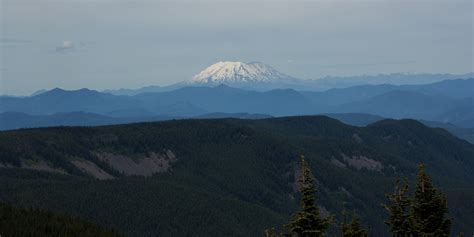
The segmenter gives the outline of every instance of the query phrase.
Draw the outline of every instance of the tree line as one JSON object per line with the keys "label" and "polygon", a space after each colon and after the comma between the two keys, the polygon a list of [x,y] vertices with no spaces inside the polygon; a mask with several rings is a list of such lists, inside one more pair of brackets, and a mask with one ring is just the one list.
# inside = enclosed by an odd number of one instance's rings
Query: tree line
{"label": "tree line", "polygon": [[[387,203],[380,205],[388,212],[388,218],[385,223],[394,237],[442,237],[450,235],[453,220],[446,217],[448,210],[448,203],[445,194],[443,193],[433,185],[431,177],[426,173],[424,165],[420,164],[418,167],[415,190],[410,196],[409,191],[409,186],[407,181],[401,182],[399,178],[396,182],[393,193],[387,194]],[[265,230],[266,237],[322,237],[330,235],[328,231],[331,225],[338,227],[335,235],[333,232],[331,235],[344,237],[365,237],[369,236],[369,228],[362,225],[358,216],[354,211],[350,216],[344,208],[341,214],[342,218],[338,224],[333,215],[323,217],[320,213],[320,209],[317,203],[315,181],[308,165],[303,156],[301,156],[300,166],[301,172],[298,180],[299,190],[301,194],[300,209],[292,215],[291,220],[283,227],[283,231],[279,233],[274,228]]]}

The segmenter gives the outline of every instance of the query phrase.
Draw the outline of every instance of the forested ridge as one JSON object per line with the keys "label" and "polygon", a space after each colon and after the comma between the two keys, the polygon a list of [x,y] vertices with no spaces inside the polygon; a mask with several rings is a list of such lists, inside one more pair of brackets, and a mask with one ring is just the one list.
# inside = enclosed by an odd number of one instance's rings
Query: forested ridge
{"label": "forested ridge", "polygon": [[[0,180],[0,201],[23,207],[38,207],[69,214],[115,229],[128,236],[225,236],[262,236],[264,230],[273,226],[282,226],[298,208],[300,195],[295,188],[298,158],[303,153],[318,185],[321,211],[332,214],[339,220],[344,207],[357,212],[363,225],[371,227],[370,233],[376,236],[387,236],[389,232],[383,220],[387,220],[387,214],[381,206],[385,199],[385,194],[393,191],[393,184],[398,177],[406,177],[413,183],[417,172],[417,164],[424,163],[435,184],[445,192],[449,201],[449,215],[454,217],[453,230],[473,234],[474,210],[471,200],[474,195],[474,146],[453,136],[441,129],[429,128],[413,120],[384,120],[365,127],[353,127],[323,116],[303,116],[255,120],[220,119],[184,120],[95,127],[63,127],[15,130],[0,133]],[[169,168],[150,177],[134,176],[117,169],[116,164],[100,157],[100,153],[120,154],[138,162],[154,153],[165,154],[168,150],[177,157]],[[98,180],[90,173],[74,164],[77,160],[91,162],[113,179]],[[42,172],[37,169],[46,167],[54,172]]]}

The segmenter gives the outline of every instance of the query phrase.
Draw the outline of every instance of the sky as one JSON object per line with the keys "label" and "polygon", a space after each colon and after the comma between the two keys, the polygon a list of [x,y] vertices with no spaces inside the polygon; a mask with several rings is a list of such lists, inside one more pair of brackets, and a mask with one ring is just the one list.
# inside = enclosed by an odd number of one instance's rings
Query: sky
{"label": "sky", "polygon": [[315,79],[330,75],[335,76],[406,72],[411,73],[447,73],[460,74],[474,71],[473,57],[474,53],[473,0],[375,0],[218,0],[0,0],[0,94],[27,95],[37,90],[59,87],[66,89],[92,88],[98,90],[124,88],[137,88],[150,85],[167,85],[190,79],[201,70],[217,61],[261,61],[286,74],[303,79]]}

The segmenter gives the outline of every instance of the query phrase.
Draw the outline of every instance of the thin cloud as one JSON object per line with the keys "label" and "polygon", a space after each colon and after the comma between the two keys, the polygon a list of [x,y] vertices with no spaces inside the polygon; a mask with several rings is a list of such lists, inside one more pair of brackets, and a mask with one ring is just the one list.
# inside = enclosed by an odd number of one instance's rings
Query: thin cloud
{"label": "thin cloud", "polygon": [[68,50],[71,50],[75,48],[75,46],[74,42],[69,40],[64,40],[66,41],[63,41],[62,45],[58,47],[56,47],[56,51],[60,52]]}

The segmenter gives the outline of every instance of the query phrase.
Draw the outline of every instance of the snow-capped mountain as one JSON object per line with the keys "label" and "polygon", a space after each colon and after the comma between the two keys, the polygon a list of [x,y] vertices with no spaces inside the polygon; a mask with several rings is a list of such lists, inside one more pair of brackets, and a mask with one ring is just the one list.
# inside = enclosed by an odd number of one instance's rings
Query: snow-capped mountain
{"label": "snow-capped mountain", "polygon": [[214,64],[205,69],[193,77],[192,82],[196,83],[215,84],[241,84],[264,83],[270,83],[281,82],[293,79],[293,78],[280,72],[265,64],[258,62],[250,62],[250,63],[226,61],[222,61]]}

